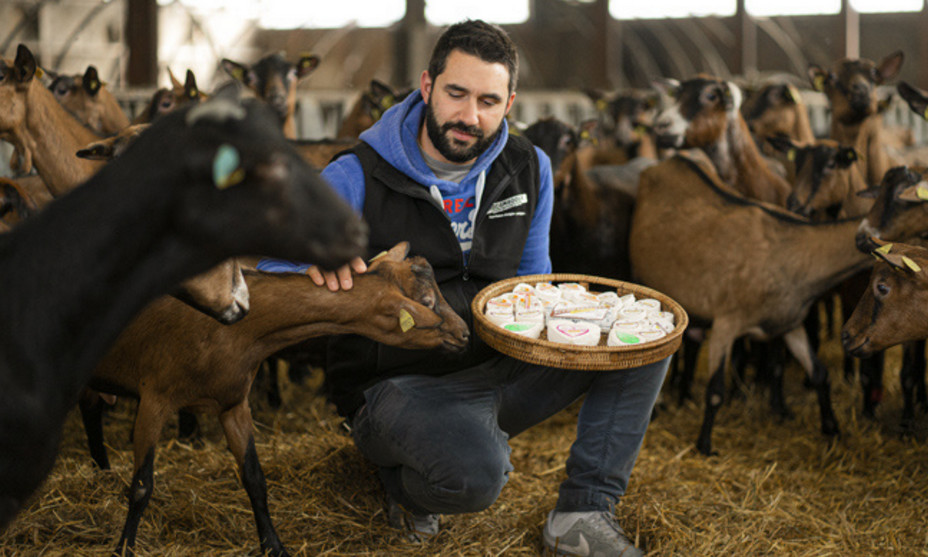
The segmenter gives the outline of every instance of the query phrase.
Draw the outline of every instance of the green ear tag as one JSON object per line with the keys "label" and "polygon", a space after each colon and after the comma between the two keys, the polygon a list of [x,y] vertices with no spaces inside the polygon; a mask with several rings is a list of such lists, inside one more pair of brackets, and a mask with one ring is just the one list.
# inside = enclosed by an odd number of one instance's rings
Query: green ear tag
{"label": "green ear tag", "polygon": [[916,190],[917,197],[922,200],[928,201],[928,187],[923,185],[919,185]]}
{"label": "green ear tag", "polygon": [[915,261],[908,257],[903,255],[902,258],[903,263],[911,270],[917,273],[921,271],[920,267]]}
{"label": "green ear tag", "polygon": [[817,76],[814,78],[814,82],[813,84],[816,91],[824,91],[824,77],[822,76]]}
{"label": "green ear tag", "polygon": [[238,183],[244,179],[244,170],[239,166],[240,160],[238,151],[232,146],[228,144],[222,144],[218,149],[213,162],[213,177],[214,183],[218,189],[225,189]]}
{"label": "green ear tag", "polygon": [[409,312],[405,309],[401,309],[399,315],[399,322],[402,332],[406,332],[415,326],[415,322],[413,318]]}
{"label": "green ear tag", "polygon": [[888,243],[878,248],[872,251],[885,255],[888,255],[890,252],[893,245],[892,243]]}
{"label": "green ear tag", "polygon": [[241,67],[235,67],[232,72],[232,76],[236,79],[240,81],[243,81],[244,77],[244,73]]}

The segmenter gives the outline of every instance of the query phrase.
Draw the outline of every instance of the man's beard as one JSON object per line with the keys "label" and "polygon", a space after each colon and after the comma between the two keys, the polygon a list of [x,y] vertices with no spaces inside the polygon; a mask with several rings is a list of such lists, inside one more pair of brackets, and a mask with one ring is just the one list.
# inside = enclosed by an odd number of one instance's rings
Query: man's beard
{"label": "man's beard", "polygon": [[[426,130],[429,138],[440,154],[446,159],[454,163],[464,163],[476,158],[484,152],[495,140],[502,128],[502,121],[493,133],[486,137],[481,129],[477,126],[468,126],[460,122],[449,122],[439,125],[430,101],[426,107]],[[473,136],[477,140],[469,147],[464,147],[456,140],[450,137],[448,133],[452,129],[456,129]]]}

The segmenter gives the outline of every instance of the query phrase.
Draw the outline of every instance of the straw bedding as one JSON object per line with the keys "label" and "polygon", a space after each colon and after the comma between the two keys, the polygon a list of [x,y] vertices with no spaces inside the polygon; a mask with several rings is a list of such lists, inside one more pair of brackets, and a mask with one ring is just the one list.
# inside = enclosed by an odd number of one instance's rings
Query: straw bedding
{"label": "straw bedding", "polygon": [[[616,512],[626,531],[653,555],[762,556],[928,555],[926,417],[919,413],[913,437],[900,436],[899,349],[890,352],[887,391],[875,422],[861,418],[860,388],[841,378],[838,340],[828,339],[820,352],[832,371],[833,397],[843,436],[831,445],[821,436],[815,394],[802,386],[802,372],[794,362],[787,370],[787,398],[795,417],[785,423],[771,417],[763,390],[748,383],[744,398],[731,398],[719,414],[712,441],[721,455],[708,458],[695,453],[694,444],[702,418],[702,395],[707,377],[703,354],[694,390],[697,400],[678,407],[667,386],[659,413],[651,426],[628,489]],[[544,518],[555,501],[575,423],[577,404],[512,441],[515,470],[497,503],[485,512],[443,518],[443,529],[437,538],[420,546],[411,545],[387,525],[376,470],[364,461],[339,426],[340,422],[310,384],[290,387],[283,409],[270,410],[259,395],[252,393],[259,454],[268,482],[270,511],[282,539],[294,555],[369,556],[406,555],[539,555]],[[156,456],[155,492],[141,523],[137,549],[140,555],[188,556],[197,555],[235,556],[259,554],[250,506],[215,420],[201,415],[205,435],[200,447],[172,441],[174,430],[166,431]],[[34,500],[0,538],[0,555],[108,555],[118,538],[126,513],[125,490],[131,475],[132,457],[128,437],[135,403],[121,400],[105,425],[113,469],[103,473],[92,466],[76,410],[70,417],[55,469]]]}

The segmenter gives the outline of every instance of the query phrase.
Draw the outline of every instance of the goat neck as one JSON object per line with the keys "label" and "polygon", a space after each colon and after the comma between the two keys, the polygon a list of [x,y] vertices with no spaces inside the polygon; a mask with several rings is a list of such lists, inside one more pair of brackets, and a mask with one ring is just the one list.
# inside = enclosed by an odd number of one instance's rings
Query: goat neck
{"label": "goat neck", "polygon": [[99,162],[80,159],[76,155],[77,151],[88,144],[100,138],[82,124],[54,99],[53,95],[34,78],[25,93],[26,111],[23,125],[12,131],[16,141],[26,147],[31,152],[33,164],[54,196],[59,197],[87,179],[103,165]]}
{"label": "goat neck", "polygon": [[759,151],[742,116],[737,112],[731,112],[726,130],[719,141],[704,148],[715,166],[720,177],[727,183],[748,197],[780,206],[784,206],[791,190],[789,184],[771,171]]}

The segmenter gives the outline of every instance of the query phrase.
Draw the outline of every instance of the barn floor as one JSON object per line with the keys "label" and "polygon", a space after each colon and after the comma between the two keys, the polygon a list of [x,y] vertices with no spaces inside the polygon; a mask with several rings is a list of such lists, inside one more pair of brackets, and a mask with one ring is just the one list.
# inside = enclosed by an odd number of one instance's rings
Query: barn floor
{"label": "barn floor", "polygon": [[[924,507],[928,496],[928,417],[919,413],[914,438],[900,436],[901,397],[898,383],[899,348],[890,351],[886,394],[875,422],[862,418],[859,386],[845,382],[840,371],[838,341],[830,338],[820,352],[832,371],[833,397],[843,436],[829,444],[821,435],[815,394],[803,387],[802,372],[794,362],[787,371],[787,399],[796,417],[783,423],[770,415],[764,391],[750,390],[745,398],[730,400],[719,414],[713,440],[720,455],[708,458],[694,452],[694,443],[702,417],[702,395],[707,377],[703,358],[695,387],[697,402],[678,407],[668,390],[660,412],[652,424],[626,496],[617,511],[625,530],[653,555],[764,556],[928,555],[928,526]],[[253,395],[260,458],[269,484],[270,508],[280,536],[293,554],[306,556],[481,555],[539,555],[544,517],[554,503],[573,429],[577,405],[512,441],[515,471],[497,503],[486,512],[444,518],[442,534],[423,546],[410,545],[387,526],[377,476],[339,429],[339,420],[308,385],[290,388],[282,410],[270,410],[261,398]],[[186,556],[201,555],[236,556],[259,554],[250,506],[215,420],[204,417],[205,439],[201,448],[170,441],[174,431],[166,432],[156,458],[155,493],[142,521],[137,549],[140,555]],[[113,469],[104,473],[92,467],[76,411],[69,419],[56,468],[31,505],[0,538],[0,555],[108,555],[118,538],[126,512],[125,492],[132,466],[128,435],[134,403],[122,400],[108,418],[106,429]]]}

